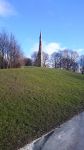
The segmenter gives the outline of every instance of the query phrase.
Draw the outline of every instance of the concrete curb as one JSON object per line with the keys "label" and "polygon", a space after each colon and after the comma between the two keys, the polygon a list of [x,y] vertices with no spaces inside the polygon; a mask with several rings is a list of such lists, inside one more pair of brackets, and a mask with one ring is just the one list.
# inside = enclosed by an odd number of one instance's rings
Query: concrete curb
{"label": "concrete curb", "polygon": [[18,149],[21,150],[32,150],[36,149],[39,150],[35,147],[37,147],[37,142],[39,144],[40,148],[42,147],[47,140],[47,139],[55,132],[53,131],[57,129],[53,129],[53,130],[49,132],[41,137],[33,141],[32,143],[28,144],[22,148]]}

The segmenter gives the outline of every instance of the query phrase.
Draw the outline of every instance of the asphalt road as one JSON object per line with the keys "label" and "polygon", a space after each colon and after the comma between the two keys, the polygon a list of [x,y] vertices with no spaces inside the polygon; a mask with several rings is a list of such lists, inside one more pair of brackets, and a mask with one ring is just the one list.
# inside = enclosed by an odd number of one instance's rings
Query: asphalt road
{"label": "asphalt road", "polygon": [[33,142],[31,146],[31,144],[26,146],[25,149],[24,148],[20,150],[83,150],[84,150],[84,112],[76,116],[72,118],[72,119],[60,126],[60,128],[58,128],[52,131],[48,134],[44,136],[38,140]]}

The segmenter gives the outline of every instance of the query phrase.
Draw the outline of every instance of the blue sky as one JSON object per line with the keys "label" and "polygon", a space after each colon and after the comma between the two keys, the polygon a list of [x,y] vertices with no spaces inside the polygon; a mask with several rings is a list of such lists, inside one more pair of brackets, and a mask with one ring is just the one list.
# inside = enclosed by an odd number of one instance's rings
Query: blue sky
{"label": "blue sky", "polygon": [[84,0],[19,0],[21,1],[15,0],[0,0],[0,31],[4,30],[14,33],[15,36],[18,41],[21,45],[23,51],[26,56],[30,56],[34,50],[38,50],[38,41],[40,29],[42,31],[43,45],[43,50],[50,54],[58,49],[69,48],[75,50],[77,50],[79,53],[84,54],[84,4]]}

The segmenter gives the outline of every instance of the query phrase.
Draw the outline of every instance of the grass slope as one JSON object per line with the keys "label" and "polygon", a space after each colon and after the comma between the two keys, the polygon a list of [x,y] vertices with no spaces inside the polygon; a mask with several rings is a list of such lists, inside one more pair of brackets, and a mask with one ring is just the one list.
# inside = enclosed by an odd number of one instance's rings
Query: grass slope
{"label": "grass slope", "polygon": [[0,150],[15,150],[34,139],[40,136],[44,133],[50,130],[71,117],[72,116],[78,112],[80,112],[84,107],[84,77],[83,75],[70,72],[61,70],[37,68],[27,68],[25,69],[18,69],[0,70]]}

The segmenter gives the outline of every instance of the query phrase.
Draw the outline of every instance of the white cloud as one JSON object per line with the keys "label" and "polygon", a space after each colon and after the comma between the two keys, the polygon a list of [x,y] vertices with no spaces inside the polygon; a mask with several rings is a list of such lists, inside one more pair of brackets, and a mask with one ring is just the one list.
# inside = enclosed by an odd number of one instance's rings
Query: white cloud
{"label": "white cloud", "polygon": [[[60,49],[62,49],[60,50],[65,49],[61,47],[60,43],[55,42],[51,42],[49,43],[43,42],[42,45],[42,50],[50,55],[54,52],[59,51]],[[34,44],[35,45],[31,48],[31,52],[36,51],[38,51],[38,47],[39,47],[38,43]]]}
{"label": "white cloud", "polygon": [[[54,52],[58,52],[56,51],[67,49],[67,47],[62,47],[60,43],[55,42],[51,42],[49,43],[43,42],[42,45],[42,50],[50,55]],[[36,45],[35,43],[31,49],[31,53],[35,52],[33,51],[38,51],[39,43],[36,43]],[[79,56],[80,55],[84,54],[84,49],[80,48],[81,49],[71,49],[74,51],[78,52]]]}
{"label": "white cloud", "polygon": [[84,49],[75,49],[75,51],[77,51],[79,55],[80,55],[84,54]]}
{"label": "white cloud", "polygon": [[58,50],[62,49],[60,44],[55,42],[51,42],[49,43],[44,45],[44,48],[43,48],[45,52],[47,52],[49,55],[53,53],[54,52],[58,51]]}
{"label": "white cloud", "polygon": [[16,12],[13,6],[12,7],[12,3],[11,5],[7,0],[0,0],[0,16],[3,17],[9,16],[16,15]]}

